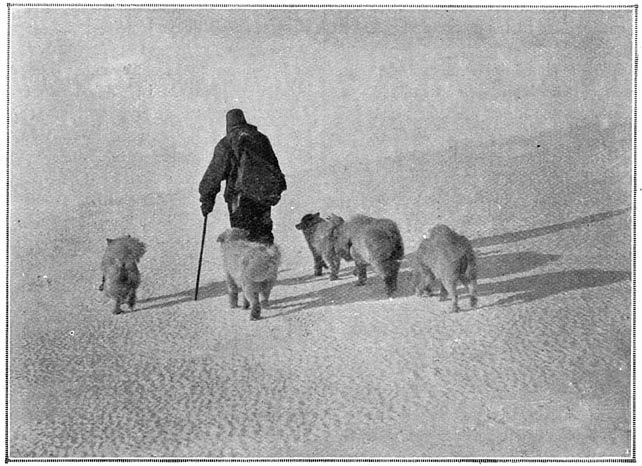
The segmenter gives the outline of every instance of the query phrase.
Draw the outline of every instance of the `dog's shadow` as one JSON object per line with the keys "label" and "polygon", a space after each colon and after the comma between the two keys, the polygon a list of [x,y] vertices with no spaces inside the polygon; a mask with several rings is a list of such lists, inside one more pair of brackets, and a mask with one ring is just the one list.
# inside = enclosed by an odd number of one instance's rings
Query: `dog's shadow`
{"label": "dog's shadow", "polygon": [[[482,252],[479,248],[519,241],[603,221],[630,212],[630,207],[582,217],[563,223],[475,239],[471,241],[477,252],[479,276],[480,280],[497,278],[513,274],[524,273],[558,260],[560,256],[529,251],[506,253]],[[568,291],[607,285],[621,281],[630,280],[630,271],[609,271],[594,269],[580,269],[567,271],[551,272],[497,282],[479,284],[479,296],[491,296],[495,294],[511,294],[492,305],[504,306],[519,302],[528,302]],[[277,299],[271,303],[277,313],[266,318],[278,317],[320,307],[386,299],[382,278],[368,269],[368,282],[363,286],[356,286],[356,278],[352,275],[353,263],[340,270],[338,284],[304,294]],[[132,312],[166,308],[194,300],[194,288],[175,293],[148,298],[138,301],[143,305]],[[405,255],[399,275],[396,297],[406,297],[414,294],[414,282],[411,269],[415,253]],[[199,288],[199,300],[227,295],[226,283],[220,280]],[[314,281],[328,280],[328,274],[326,270],[322,276],[308,275],[279,280],[277,286],[292,286]]]}
{"label": "dog's shadow", "polygon": [[562,256],[550,254],[543,254],[530,251],[520,251],[522,252],[479,254],[477,255],[478,269],[478,280],[491,279],[513,274],[524,273],[558,260]]}
{"label": "dog's shadow", "polygon": [[623,281],[629,281],[632,277],[628,271],[608,270],[602,270],[591,268],[566,271],[549,272],[536,275],[515,278],[493,283],[483,284],[478,287],[479,296],[491,296],[497,294],[511,294],[493,303],[486,306],[507,306],[518,303],[526,303],[571,291],[600,287]]}
{"label": "dog's shadow", "polygon": [[540,227],[478,238],[471,241],[474,248],[480,248],[497,245],[520,241],[554,233],[569,229],[584,227],[592,223],[608,220],[616,216],[630,212],[631,208],[627,207],[610,211],[602,212],[582,217],[566,222]]}
{"label": "dog's shadow", "polygon": [[[621,281],[630,280],[630,273],[625,271],[612,271],[592,269],[575,270],[545,273],[478,285],[478,296],[487,297],[497,294],[512,294],[491,305],[494,306],[507,306],[512,304],[529,302],[570,291],[609,285]],[[340,279],[343,283],[307,293],[275,300],[270,305],[275,313],[264,318],[282,317],[307,310],[323,307],[387,299],[381,277],[369,271],[367,283],[363,286],[356,286],[356,280],[352,274],[353,267],[347,267],[341,270]],[[529,251],[482,255],[478,258],[479,280],[498,278],[509,275],[524,273],[558,260],[560,255],[544,254]],[[413,273],[410,267],[413,262],[415,253],[406,256],[398,277],[398,289],[394,297],[407,297],[415,294]],[[321,277],[312,277],[319,280],[328,278],[326,274]],[[464,297],[460,288],[459,295]],[[309,276],[304,280],[310,280]]]}
{"label": "dog's shadow", "polygon": [[[353,267],[348,267],[341,270],[337,281],[331,283],[341,283],[323,289],[278,299],[272,300],[270,304],[270,310],[276,313],[263,317],[266,319],[285,316],[315,308],[386,299],[386,295],[382,278],[375,274],[368,272],[367,284],[360,286],[356,285],[356,278],[352,273]],[[400,285],[411,279],[411,271],[403,270],[399,272],[398,291],[395,296],[407,295],[406,286]],[[312,280],[321,281],[328,280],[328,273],[318,277],[307,277],[303,282]],[[277,286],[284,285],[280,281]]]}
{"label": "dog's shadow", "polygon": [[[284,309],[284,311],[265,318],[283,316],[314,308],[387,299],[382,278],[368,267],[368,279],[366,285],[358,286],[352,272],[354,268],[351,264],[340,270],[338,285],[307,293],[275,300],[271,302],[271,307]],[[526,251],[513,253],[485,255],[478,259],[480,274],[480,279],[491,278],[528,271],[556,260],[559,256]],[[414,279],[412,269],[416,253],[414,252],[406,255],[402,263],[398,278],[398,286],[394,297],[407,297],[415,294]],[[328,281],[328,274],[324,273],[320,278],[310,275],[279,281],[276,286],[287,286],[300,284],[315,280],[320,281]]]}

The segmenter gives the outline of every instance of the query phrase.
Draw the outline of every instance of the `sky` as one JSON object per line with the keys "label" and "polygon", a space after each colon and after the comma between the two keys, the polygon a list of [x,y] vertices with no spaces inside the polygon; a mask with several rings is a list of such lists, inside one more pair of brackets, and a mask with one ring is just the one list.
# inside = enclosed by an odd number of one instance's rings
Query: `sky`
{"label": "sky", "polygon": [[11,6],[10,14],[10,200],[13,213],[35,215],[89,202],[97,205],[108,204],[132,192],[139,194],[180,191],[198,198],[197,187],[217,141],[224,135],[226,110],[242,107],[248,120],[269,136],[292,188],[317,169],[342,159],[365,165],[379,157],[401,158],[425,156],[460,143],[486,143],[584,125],[630,127],[632,94],[631,85],[632,11],[623,9],[582,10],[458,9],[371,9],[53,8]]}

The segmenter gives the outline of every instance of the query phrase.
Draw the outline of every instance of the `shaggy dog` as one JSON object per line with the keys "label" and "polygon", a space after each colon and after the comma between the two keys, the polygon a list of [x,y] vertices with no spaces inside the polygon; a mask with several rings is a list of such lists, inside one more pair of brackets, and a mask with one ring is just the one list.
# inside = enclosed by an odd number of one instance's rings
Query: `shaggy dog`
{"label": "shaggy dog", "polygon": [[104,291],[105,295],[115,300],[114,315],[122,312],[120,308],[122,303],[126,302],[131,310],[136,303],[136,291],[140,284],[141,279],[137,264],[146,251],[145,243],[128,235],[121,237],[107,240],[107,246],[101,262],[102,280],[99,290]]}
{"label": "shaggy dog", "polygon": [[355,260],[355,268],[354,273],[357,277],[357,285],[364,285],[367,279],[366,266],[370,263],[383,278],[388,296],[391,297],[396,290],[398,274],[400,263],[404,255],[404,248],[402,238],[398,226],[392,220],[380,218],[374,218],[362,215],[357,215],[336,227],[336,233],[334,241],[334,250],[345,261]]}
{"label": "shaggy dog", "polygon": [[[278,269],[280,262],[280,251],[276,245],[266,245],[261,243],[251,242],[247,240],[249,232],[242,229],[232,228],[221,233],[217,239],[221,246],[230,306],[234,308],[238,307],[238,293],[241,288],[244,295],[244,309],[251,307],[250,320],[260,320],[261,306],[268,307],[270,293],[276,281]],[[259,301],[259,295],[263,299]]]}
{"label": "shaggy dog", "polygon": [[303,232],[305,238],[313,257],[314,265],[314,276],[321,276],[323,267],[330,269],[330,280],[337,280],[340,266],[340,257],[335,253],[333,239],[336,227],[344,223],[344,219],[333,214],[327,219],[322,219],[319,213],[304,215],[301,220],[295,227]]}
{"label": "shaggy dog", "polygon": [[440,300],[444,301],[449,294],[452,299],[452,313],[459,310],[456,288],[459,280],[465,285],[470,294],[470,307],[475,307],[477,303],[477,269],[475,255],[470,241],[465,237],[458,234],[445,225],[440,224],[433,227],[420,244],[416,254],[414,271],[416,292],[419,296],[424,292],[431,293],[437,285],[437,281],[441,281]]}

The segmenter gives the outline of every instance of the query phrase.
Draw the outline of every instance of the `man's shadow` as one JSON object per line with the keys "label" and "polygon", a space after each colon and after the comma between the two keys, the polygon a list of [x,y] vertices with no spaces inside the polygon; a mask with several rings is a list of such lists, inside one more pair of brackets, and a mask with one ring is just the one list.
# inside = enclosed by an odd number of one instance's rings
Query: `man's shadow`
{"label": "man's shadow", "polygon": [[[136,312],[166,308],[195,300],[195,289],[191,288],[179,292],[151,297],[138,300],[139,307],[131,311],[125,312]],[[227,295],[227,286],[225,281],[219,281],[199,286],[198,301]],[[277,283],[280,285],[290,285],[307,282],[321,277],[296,277]],[[279,272],[285,272],[290,269],[284,269]]]}
{"label": "man's shadow", "polygon": [[[156,309],[160,309],[170,307],[187,302],[194,301],[195,295],[195,289],[191,288],[180,292],[152,297],[144,299],[138,301],[139,304],[156,303],[145,306],[136,308],[134,312],[144,311]],[[222,296],[227,294],[226,282],[213,282],[199,287],[198,298],[199,301],[205,299]]]}

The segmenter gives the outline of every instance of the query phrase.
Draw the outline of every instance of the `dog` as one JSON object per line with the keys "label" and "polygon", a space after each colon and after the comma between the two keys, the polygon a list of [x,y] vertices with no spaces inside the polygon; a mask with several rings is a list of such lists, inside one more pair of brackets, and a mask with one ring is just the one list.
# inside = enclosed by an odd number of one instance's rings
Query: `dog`
{"label": "dog", "polygon": [[333,237],[336,231],[336,227],[344,223],[344,219],[333,214],[327,219],[322,219],[320,213],[310,214],[303,215],[301,221],[294,227],[303,232],[306,241],[312,254],[314,263],[314,276],[322,276],[322,268],[329,268],[330,272],[330,280],[337,280],[340,266],[340,258],[336,253],[334,249],[334,241]]}
{"label": "dog", "polygon": [[437,285],[437,281],[441,282],[440,293],[440,301],[444,301],[449,294],[452,301],[451,313],[459,311],[457,292],[457,285],[460,280],[470,293],[470,307],[477,307],[477,270],[476,257],[470,241],[464,236],[456,233],[446,225],[438,224],[431,229],[421,242],[416,253],[414,271],[415,290],[418,296],[424,293],[431,295]]}
{"label": "dog", "polygon": [[277,245],[268,245],[247,240],[249,233],[246,229],[232,228],[220,234],[217,239],[221,246],[230,306],[234,308],[238,307],[238,293],[241,288],[244,295],[244,309],[251,308],[250,320],[259,320],[261,316],[261,307],[269,307],[269,297],[277,278],[278,269],[281,259],[280,251]]}
{"label": "dog", "polygon": [[354,274],[357,278],[357,285],[365,285],[367,278],[366,266],[370,264],[383,278],[387,295],[391,298],[397,289],[397,282],[400,263],[404,256],[404,247],[402,238],[397,224],[393,220],[382,218],[374,218],[363,215],[357,215],[336,227],[336,233],[333,237],[334,251],[342,259],[348,261],[354,260],[355,264]]}
{"label": "dog", "polygon": [[141,276],[137,265],[146,251],[146,245],[135,237],[127,236],[107,240],[107,246],[101,262],[102,280],[99,290],[104,292],[106,296],[115,300],[114,315],[122,312],[121,305],[126,302],[132,311],[136,303],[136,293],[141,281]]}

